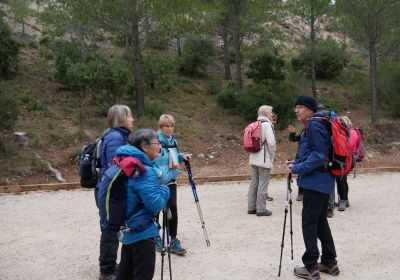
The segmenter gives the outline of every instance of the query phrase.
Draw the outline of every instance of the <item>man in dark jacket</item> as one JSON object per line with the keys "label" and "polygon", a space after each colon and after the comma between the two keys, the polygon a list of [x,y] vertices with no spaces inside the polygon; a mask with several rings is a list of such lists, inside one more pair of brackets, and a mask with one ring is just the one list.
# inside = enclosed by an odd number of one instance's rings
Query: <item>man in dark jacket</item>
{"label": "man in dark jacket", "polygon": [[[295,267],[294,274],[299,277],[306,279],[320,279],[319,272],[325,272],[335,276],[339,274],[339,269],[337,265],[335,247],[327,218],[328,201],[329,195],[334,192],[335,178],[324,167],[332,148],[331,135],[329,129],[325,123],[317,117],[322,117],[322,113],[315,113],[317,109],[316,101],[312,97],[306,96],[300,96],[296,102],[294,108],[297,119],[304,123],[304,133],[302,133],[298,149],[298,158],[294,161],[287,162],[287,171],[295,174],[299,174],[298,180],[298,184],[303,190],[302,230],[306,250],[302,258],[305,267]],[[318,263],[320,253],[318,247],[318,238],[321,242],[322,250],[321,263]]]}

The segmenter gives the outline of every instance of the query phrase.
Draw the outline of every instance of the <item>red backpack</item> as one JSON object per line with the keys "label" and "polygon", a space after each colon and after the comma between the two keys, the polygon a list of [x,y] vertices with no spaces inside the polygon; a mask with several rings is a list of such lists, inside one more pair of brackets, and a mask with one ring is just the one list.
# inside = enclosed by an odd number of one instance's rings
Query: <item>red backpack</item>
{"label": "red backpack", "polygon": [[348,127],[338,118],[329,116],[322,117],[314,117],[311,119],[321,119],[327,122],[332,136],[332,152],[330,156],[328,161],[327,168],[333,176],[343,176],[349,173],[353,166],[353,158],[352,151],[349,140],[350,136]]}
{"label": "red backpack", "polygon": [[244,130],[243,140],[243,144],[246,151],[254,153],[260,151],[262,146],[265,142],[265,140],[262,144],[262,138],[261,125],[262,121],[255,121],[246,126]]}

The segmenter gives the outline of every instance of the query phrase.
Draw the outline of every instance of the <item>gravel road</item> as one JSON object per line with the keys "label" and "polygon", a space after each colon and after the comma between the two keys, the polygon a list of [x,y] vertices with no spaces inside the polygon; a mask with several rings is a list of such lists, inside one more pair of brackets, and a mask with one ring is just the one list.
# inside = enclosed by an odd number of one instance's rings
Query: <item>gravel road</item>
{"label": "gravel road", "polygon": [[[269,192],[275,199],[266,206],[274,213],[271,217],[258,217],[247,214],[247,182],[210,184],[197,186],[198,193],[211,246],[207,248],[190,186],[178,186],[179,227],[178,236],[189,252],[183,257],[172,255],[172,271],[174,280],[198,280],[297,279],[293,274],[293,267],[301,262],[301,256],[304,250],[300,223],[301,203],[293,201],[293,240],[294,260],[290,260],[290,233],[287,229],[283,256],[281,277],[277,278],[280,254],[286,190],[286,180],[271,180]],[[97,212],[92,191],[82,190],[71,191],[34,192],[17,195],[4,194],[0,196],[0,280],[14,279],[46,280],[55,279],[98,279],[98,247],[100,235]],[[360,174],[357,178],[349,177],[350,190],[349,194],[350,208],[343,212],[336,211],[334,218],[329,219],[335,242],[341,274],[338,278],[322,273],[321,279],[400,279],[400,215],[396,214],[399,208],[399,199],[400,173],[384,173],[380,174]],[[160,279],[161,257],[158,254],[155,279]],[[295,186],[293,200],[297,190]],[[164,279],[170,279],[167,273]],[[164,272],[169,272],[166,265]]]}

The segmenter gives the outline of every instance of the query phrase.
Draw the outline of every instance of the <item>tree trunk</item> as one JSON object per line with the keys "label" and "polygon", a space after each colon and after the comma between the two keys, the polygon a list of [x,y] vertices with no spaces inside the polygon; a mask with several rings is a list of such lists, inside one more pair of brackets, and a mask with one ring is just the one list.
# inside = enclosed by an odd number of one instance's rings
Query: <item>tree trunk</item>
{"label": "tree trunk", "polygon": [[315,30],[315,18],[314,14],[313,7],[311,7],[311,20],[310,27],[311,31],[310,35],[311,43],[311,85],[313,97],[317,100],[316,78],[315,59],[315,46],[316,42]]}
{"label": "tree trunk", "polygon": [[176,50],[178,57],[181,57],[182,53],[181,48],[181,42],[179,37],[177,37],[176,40]]}
{"label": "tree trunk", "polygon": [[144,94],[141,76],[141,51],[140,47],[139,28],[139,21],[137,13],[136,8],[134,8],[133,22],[132,31],[132,42],[134,54],[134,77],[135,81],[136,103],[137,117],[139,118],[144,116],[145,114]]}
{"label": "tree trunk", "polygon": [[371,118],[372,124],[375,124],[378,120],[378,113],[377,92],[377,56],[376,49],[375,45],[370,45],[369,49],[370,63],[370,74],[371,94]]}
{"label": "tree trunk", "polygon": [[239,11],[239,7],[235,5],[235,12],[234,21],[235,19],[234,28],[234,44],[235,52],[236,72],[236,80],[237,88],[239,89],[243,89],[243,83],[241,70],[241,66],[240,45],[240,26]]}
{"label": "tree trunk", "polygon": [[232,78],[230,68],[229,48],[228,34],[227,29],[227,22],[226,17],[224,21],[221,25],[221,34],[223,41],[223,46],[224,66],[224,79],[227,80],[232,80]]}

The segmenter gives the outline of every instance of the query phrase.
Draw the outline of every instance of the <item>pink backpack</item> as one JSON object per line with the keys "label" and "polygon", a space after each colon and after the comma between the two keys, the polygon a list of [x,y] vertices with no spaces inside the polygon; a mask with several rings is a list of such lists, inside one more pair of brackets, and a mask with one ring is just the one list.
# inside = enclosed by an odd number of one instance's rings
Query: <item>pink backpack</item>
{"label": "pink backpack", "polygon": [[262,121],[257,121],[250,123],[244,130],[243,140],[243,144],[246,151],[254,153],[260,151],[262,146],[265,143],[262,143],[262,138],[261,125]]}
{"label": "pink backpack", "polygon": [[357,133],[358,138],[354,146],[353,147],[353,152],[356,162],[362,162],[364,159],[366,155],[365,140],[366,140],[364,134],[363,136],[363,131],[359,128],[353,128]]}

